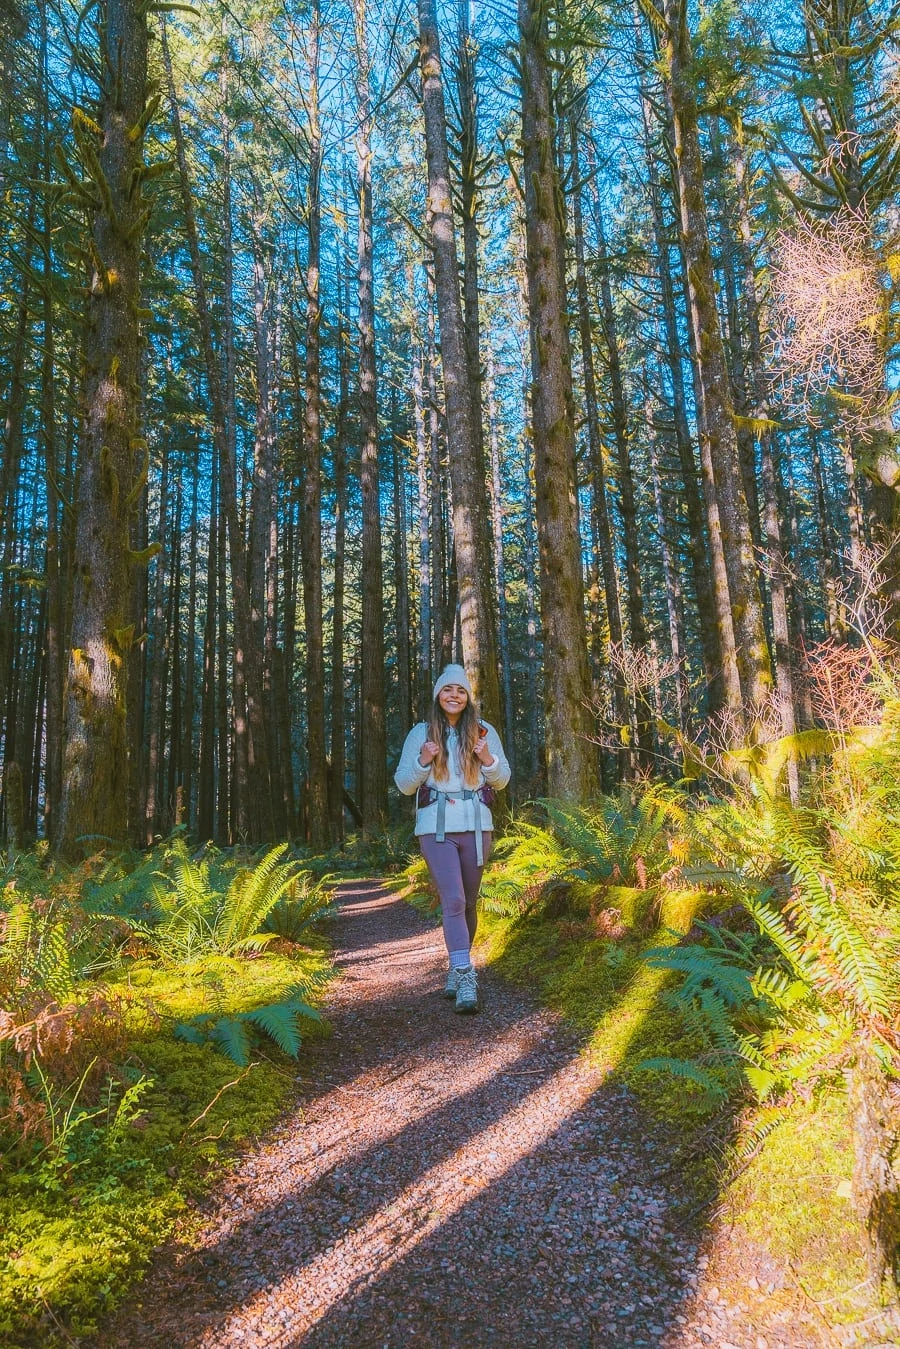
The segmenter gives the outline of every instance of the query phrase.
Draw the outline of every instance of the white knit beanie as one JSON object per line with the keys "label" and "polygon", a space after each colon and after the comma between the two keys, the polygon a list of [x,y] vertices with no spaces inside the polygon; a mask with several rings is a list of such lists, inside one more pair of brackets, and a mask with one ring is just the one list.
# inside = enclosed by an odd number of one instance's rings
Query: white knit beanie
{"label": "white knit beanie", "polygon": [[475,698],[465,670],[461,664],[450,664],[442,672],[435,683],[433,696],[436,700],[442,689],[451,684],[457,684],[464,688],[471,700]]}

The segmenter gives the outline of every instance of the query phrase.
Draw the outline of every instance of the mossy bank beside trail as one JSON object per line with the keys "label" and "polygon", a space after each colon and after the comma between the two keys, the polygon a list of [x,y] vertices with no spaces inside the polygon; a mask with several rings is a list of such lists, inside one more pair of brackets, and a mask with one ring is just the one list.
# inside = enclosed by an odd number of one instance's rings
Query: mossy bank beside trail
{"label": "mossy bank beside trail", "polygon": [[[486,923],[482,952],[489,966],[513,982],[536,988],[540,999],[582,1032],[588,1057],[610,1068],[669,1142],[665,1163],[666,1179],[683,1188],[685,1227],[702,1230],[710,1221],[729,1230],[730,1256],[742,1246],[772,1255],[790,1294],[796,1278],[812,1300],[827,1299],[830,1322],[851,1325],[881,1310],[869,1277],[863,1228],[851,1204],[852,1122],[845,1082],[839,1079],[807,1099],[797,1099],[771,1134],[756,1148],[757,1115],[722,1109],[668,1074],[635,1070],[650,1057],[697,1053],[698,1043],[663,996],[658,975],[642,967],[641,952],[657,939],[602,941],[563,929],[553,920],[539,919],[521,924],[491,917]],[[754,1278],[751,1267],[732,1260],[731,1277],[738,1282]]]}
{"label": "mossy bank beside trail", "polygon": [[[683,1230],[701,1234],[720,1291],[764,1287],[769,1299],[800,1300],[839,1343],[861,1344],[900,1334],[896,1285],[899,1181],[892,1164],[900,1141],[897,1035],[900,926],[896,905],[897,738],[890,727],[880,740],[855,746],[828,765],[808,806],[797,810],[765,791],[760,780],[724,799],[659,784],[631,788],[583,807],[550,800],[535,803],[511,823],[484,876],[480,960],[508,980],[524,986],[578,1030],[587,1059],[610,1074],[663,1140],[663,1178],[681,1191]],[[399,880],[400,892],[425,912],[438,913],[426,870],[416,859]]]}
{"label": "mossy bank beside trail", "polygon": [[217,1179],[237,1148],[262,1136],[295,1097],[301,1039],[328,1033],[316,1009],[332,972],[326,944],[310,927],[329,911],[327,891],[279,849],[264,859],[206,851],[193,857],[179,839],[148,857],[100,858],[67,870],[28,855],[8,860],[2,902],[0,1058],[0,1341],[5,1345],[62,1345],[92,1333],[103,1316],[118,1304],[176,1225],[190,1230],[196,1202]]}

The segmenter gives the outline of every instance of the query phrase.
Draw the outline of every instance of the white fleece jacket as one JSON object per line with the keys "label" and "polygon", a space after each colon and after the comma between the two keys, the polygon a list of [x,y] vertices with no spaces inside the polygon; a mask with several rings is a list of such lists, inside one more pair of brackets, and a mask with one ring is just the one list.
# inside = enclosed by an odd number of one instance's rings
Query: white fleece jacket
{"label": "white fleece jacket", "polygon": [[[491,811],[476,799],[453,799],[453,791],[462,791],[466,786],[459,768],[457,731],[450,729],[448,736],[448,779],[439,782],[434,778],[431,765],[423,767],[419,761],[419,754],[427,738],[427,723],[421,722],[412,728],[406,739],[394,780],[403,795],[414,795],[420,786],[425,784],[449,795],[446,804],[445,828],[447,833],[475,831],[475,810],[480,812],[480,826],[483,831],[493,830]],[[498,734],[490,724],[483,722],[487,729],[487,743],[494,760],[481,768],[481,782],[499,789],[508,783],[511,771]],[[437,802],[417,810],[415,836],[437,833]]]}

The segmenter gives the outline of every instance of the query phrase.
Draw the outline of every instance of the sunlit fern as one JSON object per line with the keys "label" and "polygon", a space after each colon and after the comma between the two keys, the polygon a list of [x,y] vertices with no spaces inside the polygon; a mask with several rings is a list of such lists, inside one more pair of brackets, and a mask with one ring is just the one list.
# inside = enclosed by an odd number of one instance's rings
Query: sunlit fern
{"label": "sunlit fern", "polygon": [[268,915],[263,925],[263,931],[296,943],[306,937],[314,926],[335,913],[333,877],[326,876],[317,881],[307,870],[299,870]]}
{"label": "sunlit fern", "polygon": [[612,882],[644,886],[669,864],[669,826],[683,824],[684,806],[681,794],[668,786],[658,785],[643,789],[633,798],[628,788],[617,797],[602,797],[596,804],[582,805],[546,797],[537,802],[547,818],[541,825],[525,818],[516,819],[497,847],[482,887],[482,900],[487,911],[516,917],[540,902],[548,884],[554,880],[579,881],[596,888]]}
{"label": "sunlit fern", "polygon": [[306,1001],[309,985],[297,985],[284,999],[240,1013],[228,1015],[204,1014],[176,1026],[175,1036],[194,1044],[210,1044],[243,1068],[250,1062],[251,1055],[261,1036],[268,1038],[285,1054],[295,1058],[302,1042],[301,1024],[304,1020],[317,1022],[321,1020],[319,1012]]}
{"label": "sunlit fern", "polygon": [[263,929],[279,902],[290,890],[303,870],[299,862],[285,860],[288,844],[277,845],[254,866],[240,869],[224,890],[212,882],[209,860],[192,858],[183,840],[174,845],[168,870],[157,873],[153,896],[159,917],[158,923],[133,925],[157,956],[169,962],[189,962],[208,954],[239,955],[261,950],[277,933]]}
{"label": "sunlit fern", "polygon": [[75,991],[76,972],[67,923],[38,915],[28,902],[23,901],[12,905],[5,915],[3,944],[0,948],[0,962],[14,972],[18,985],[44,991],[61,1003],[70,1001]]}

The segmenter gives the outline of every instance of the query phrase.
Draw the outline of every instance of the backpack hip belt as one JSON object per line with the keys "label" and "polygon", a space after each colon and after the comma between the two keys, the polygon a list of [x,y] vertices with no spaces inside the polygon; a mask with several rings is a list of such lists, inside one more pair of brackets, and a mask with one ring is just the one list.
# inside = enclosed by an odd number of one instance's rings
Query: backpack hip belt
{"label": "backpack hip belt", "polygon": [[[481,805],[490,803],[484,799],[489,792],[491,801],[494,794],[492,788],[483,786],[476,789],[465,789],[448,793],[432,787],[424,786],[419,789],[417,804],[420,809],[437,802],[437,814],[435,838],[437,842],[444,842],[446,838],[446,801],[469,800],[475,801],[475,825],[476,861],[479,866],[484,866],[483,835],[481,820]],[[427,800],[422,799],[427,792]]]}

